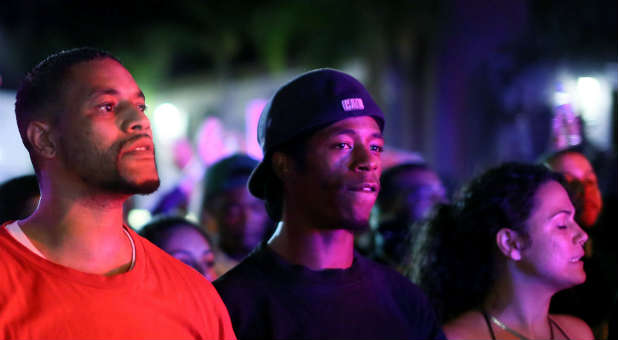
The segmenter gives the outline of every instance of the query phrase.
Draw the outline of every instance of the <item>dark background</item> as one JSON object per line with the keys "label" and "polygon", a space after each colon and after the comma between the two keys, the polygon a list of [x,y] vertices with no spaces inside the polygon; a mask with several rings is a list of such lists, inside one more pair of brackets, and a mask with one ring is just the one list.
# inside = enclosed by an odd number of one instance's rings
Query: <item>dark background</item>
{"label": "dark background", "polygon": [[[15,90],[26,72],[44,57],[61,49],[87,45],[109,50],[123,61],[147,91],[157,92],[184,78],[202,75],[222,80],[254,75],[275,76],[293,68],[305,70],[318,67],[336,67],[350,60],[360,62],[368,76],[363,80],[385,112],[387,119],[386,136],[388,146],[419,152],[453,186],[489,165],[506,160],[533,161],[548,148],[552,109],[546,97],[558,69],[570,69],[573,73],[603,70],[618,63],[616,15],[616,0],[518,1],[447,0],[443,1],[236,1],[49,1],[3,1],[0,7],[0,90]],[[615,90],[614,86],[613,137],[609,149],[596,151],[613,153],[616,149]]]}

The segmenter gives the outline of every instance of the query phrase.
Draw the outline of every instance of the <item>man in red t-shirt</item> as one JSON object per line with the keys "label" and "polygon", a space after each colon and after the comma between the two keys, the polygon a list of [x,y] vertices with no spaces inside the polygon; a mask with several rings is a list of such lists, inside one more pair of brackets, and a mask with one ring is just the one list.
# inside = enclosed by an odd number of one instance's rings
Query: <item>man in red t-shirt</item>
{"label": "man in red t-shirt", "polygon": [[37,210],[24,220],[5,223],[0,230],[0,327],[0,338],[235,338],[227,311],[212,285],[198,273],[167,255],[123,225],[122,204],[133,194],[149,194],[159,187],[150,123],[145,114],[145,97],[131,75],[117,59],[105,52],[88,48],[61,51],[45,59],[28,74],[18,92],[15,108],[18,127],[24,144],[28,150],[39,182],[41,197]]}

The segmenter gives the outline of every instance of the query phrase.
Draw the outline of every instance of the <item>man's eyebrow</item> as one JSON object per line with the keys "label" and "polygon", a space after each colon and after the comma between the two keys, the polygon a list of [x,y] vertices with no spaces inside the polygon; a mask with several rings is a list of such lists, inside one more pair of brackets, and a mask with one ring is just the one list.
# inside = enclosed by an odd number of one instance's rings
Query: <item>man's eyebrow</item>
{"label": "man's eyebrow", "polygon": [[88,97],[91,98],[92,98],[103,95],[117,95],[118,93],[118,91],[114,89],[110,88],[106,89],[95,89],[89,93]]}
{"label": "man's eyebrow", "polygon": [[[111,88],[108,88],[104,89],[96,89],[90,92],[89,96],[87,97],[92,98],[102,95],[117,95],[120,93],[115,89]],[[145,99],[145,97],[144,93],[140,90],[138,90],[135,95],[136,96]]]}
{"label": "man's eyebrow", "polygon": [[[335,129],[332,133],[333,136],[346,135],[355,135],[357,134],[355,130],[351,129],[348,129],[343,128],[339,129]],[[379,132],[376,132],[371,135],[374,139],[375,138],[383,140],[384,139],[383,134]]]}
{"label": "man's eyebrow", "polygon": [[373,134],[372,133],[372,137],[379,139],[384,140],[384,137],[382,133],[381,132],[377,132]]}

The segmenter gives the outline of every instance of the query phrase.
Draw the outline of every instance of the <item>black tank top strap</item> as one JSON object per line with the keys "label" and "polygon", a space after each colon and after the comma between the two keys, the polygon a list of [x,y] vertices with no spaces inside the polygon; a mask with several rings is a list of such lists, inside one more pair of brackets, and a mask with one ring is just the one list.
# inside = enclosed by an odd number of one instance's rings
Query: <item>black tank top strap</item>
{"label": "black tank top strap", "polygon": [[484,310],[485,309],[481,309],[481,313],[483,316],[486,322],[492,340],[496,340],[495,334],[494,334],[492,326],[488,315]]}
{"label": "black tank top strap", "polygon": [[565,339],[570,340],[570,338],[566,333],[555,320],[548,315],[548,318],[551,323],[552,324],[557,328],[564,337]]}

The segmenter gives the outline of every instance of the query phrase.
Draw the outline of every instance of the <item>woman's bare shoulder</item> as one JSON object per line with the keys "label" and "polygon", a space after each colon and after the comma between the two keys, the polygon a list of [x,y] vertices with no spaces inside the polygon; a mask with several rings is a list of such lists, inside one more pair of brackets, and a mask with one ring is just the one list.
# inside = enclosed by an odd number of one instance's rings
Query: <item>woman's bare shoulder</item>
{"label": "woman's bare shoulder", "polygon": [[551,318],[558,324],[558,326],[564,330],[569,338],[574,339],[594,339],[593,333],[589,326],[582,320],[574,316],[562,314],[550,314]]}
{"label": "woman's bare shoulder", "polygon": [[452,340],[461,339],[490,339],[491,337],[485,320],[482,314],[476,310],[472,310],[462,314],[444,325],[443,328],[444,332],[448,339]]}

